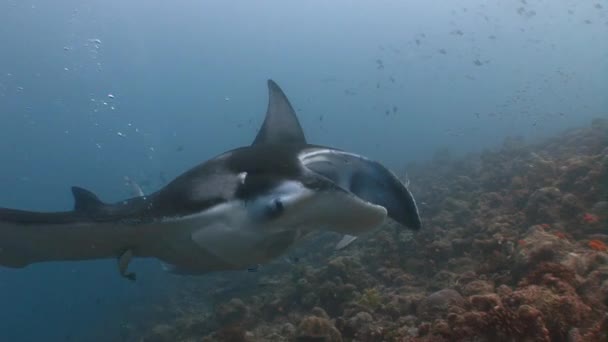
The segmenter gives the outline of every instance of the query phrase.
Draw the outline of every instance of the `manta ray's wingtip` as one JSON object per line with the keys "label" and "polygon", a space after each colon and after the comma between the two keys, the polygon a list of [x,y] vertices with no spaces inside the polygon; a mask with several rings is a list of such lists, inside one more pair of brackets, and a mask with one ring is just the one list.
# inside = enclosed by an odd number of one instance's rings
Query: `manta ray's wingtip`
{"label": "manta ray's wingtip", "polygon": [[271,94],[275,93],[279,93],[284,94],[282,90],[278,84],[272,79],[268,79],[267,81],[267,85],[268,89]]}

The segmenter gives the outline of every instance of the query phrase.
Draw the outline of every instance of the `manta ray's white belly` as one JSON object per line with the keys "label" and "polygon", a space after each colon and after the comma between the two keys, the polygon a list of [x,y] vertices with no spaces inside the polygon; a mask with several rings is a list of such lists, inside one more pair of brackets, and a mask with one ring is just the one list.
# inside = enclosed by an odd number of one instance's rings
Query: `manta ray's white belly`
{"label": "manta ray's white belly", "polygon": [[[246,268],[259,263],[264,263],[281,254],[294,244],[300,234],[295,230],[286,229],[280,230],[255,223],[251,218],[246,206],[241,201],[235,201],[216,206],[205,212],[181,218],[171,223],[179,225],[181,233],[189,236],[178,240],[191,242],[189,248],[184,247],[180,252],[186,252],[190,249],[197,248],[236,268]],[[194,258],[199,254],[197,250],[192,250]],[[207,264],[209,260],[200,260],[201,264]]]}
{"label": "manta ray's white belly", "polygon": [[[233,268],[246,268],[252,265],[266,262],[282,254],[308,232],[318,230],[330,230],[352,235],[358,235],[379,226],[384,220],[387,213],[385,208],[362,200],[351,193],[334,186],[319,190],[312,190],[295,181],[285,181],[271,190],[246,200],[235,199],[212,207],[202,212],[177,219],[166,220],[177,226],[167,231],[179,232],[171,249],[192,266],[199,259],[211,256]],[[201,260],[202,265],[210,261]],[[178,244],[184,246],[180,251]]]}

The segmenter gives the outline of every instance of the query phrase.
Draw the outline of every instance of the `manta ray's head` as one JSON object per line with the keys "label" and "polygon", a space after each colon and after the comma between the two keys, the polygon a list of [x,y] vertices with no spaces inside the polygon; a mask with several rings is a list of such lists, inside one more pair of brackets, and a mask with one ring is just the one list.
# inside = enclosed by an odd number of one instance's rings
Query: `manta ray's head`
{"label": "manta ray's head", "polygon": [[358,234],[380,225],[387,216],[387,210],[382,206],[371,203],[342,188],[329,179],[304,167],[297,158],[291,158],[289,149],[279,151],[271,145],[260,145],[248,149],[248,155],[274,155],[273,161],[268,160],[263,166],[242,173],[242,182],[236,192],[236,196],[245,203],[249,219],[267,231],[295,231],[328,230],[350,234]]}
{"label": "manta ray's head", "polygon": [[380,164],[354,154],[307,144],[305,137],[294,110],[282,90],[273,81],[269,80],[269,105],[263,124],[252,145],[234,153],[231,157],[232,170],[242,174],[242,181],[237,190],[237,197],[244,199],[247,204],[249,215],[258,222],[265,222],[268,227],[274,227],[330,230],[348,234],[358,234],[379,226],[387,216],[413,229],[420,228],[420,222],[413,198],[402,183]]}

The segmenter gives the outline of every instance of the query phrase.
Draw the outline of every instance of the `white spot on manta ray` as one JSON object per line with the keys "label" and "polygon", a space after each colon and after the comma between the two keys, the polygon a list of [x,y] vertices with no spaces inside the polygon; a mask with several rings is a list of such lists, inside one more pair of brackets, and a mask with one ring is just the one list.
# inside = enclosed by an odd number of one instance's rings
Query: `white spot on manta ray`
{"label": "white spot on manta ray", "polygon": [[247,172],[241,172],[243,173],[239,173],[238,176],[237,176],[241,184],[244,184],[247,176]]}
{"label": "white spot on manta ray", "polygon": [[328,156],[345,156],[355,158],[366,161],[370,160],[358,154],[341,151],[329,149],[315,149],[313,150],[306,150],[298,156],[301,162],[305,163],[304,164],[312,162],[323,162],[328,161]]}

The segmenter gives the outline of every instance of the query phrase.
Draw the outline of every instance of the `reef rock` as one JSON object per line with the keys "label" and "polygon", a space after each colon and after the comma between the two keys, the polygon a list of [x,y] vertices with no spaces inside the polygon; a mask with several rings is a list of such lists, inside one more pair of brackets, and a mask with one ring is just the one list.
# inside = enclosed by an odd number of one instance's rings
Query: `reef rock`
{"label": "reef rock", "polygon": [[451,307],[455,307],[460,308],[465,306],[465,300],[456,290],[450,289],[444,289],[433,293],[424,299],[419,305],[417,309],[417,315],[422,319],[428,320],[446,315]]}
{"label": "reef rock", "polygon": [[296,332],[296,342],[303,342],[322,341],[326,342],[342,342],[342,338],[340,333],[330,321],[324,318],[313,316],[308,316],[301,321]]}

